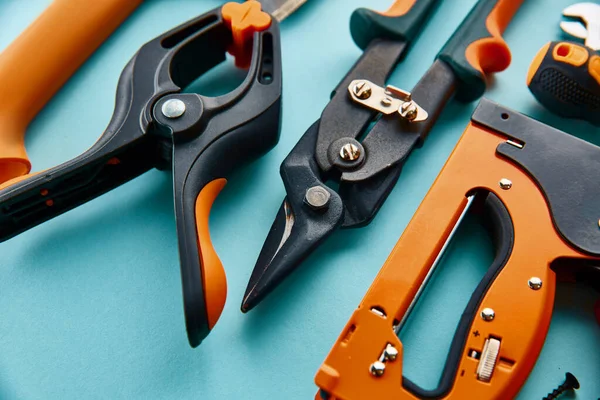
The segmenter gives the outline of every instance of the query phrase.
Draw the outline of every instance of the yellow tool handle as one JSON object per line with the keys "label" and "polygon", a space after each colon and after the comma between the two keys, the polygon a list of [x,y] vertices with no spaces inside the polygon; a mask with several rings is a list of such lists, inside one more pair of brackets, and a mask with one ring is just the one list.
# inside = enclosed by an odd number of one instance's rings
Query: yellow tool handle
{"label": "yellow tool handle", "polygon": [[29,123],[68,79],[94,51],[126,18],[143,0],[107,0],[93,1],[71,0],[55,0],[13,43],[0,54],[0,183],[28,173],[31,167],[24,145],[24,136]]}
{"label": "yellow tool handle", "polygon": [[585,120],[596,126],[600,126],[600,54],[589,48],[572,42],[551,42],[544,46],[538,53],[531,64],[527,79],[527,85],[538,101],[555,114],[568,118],[575,118]]}

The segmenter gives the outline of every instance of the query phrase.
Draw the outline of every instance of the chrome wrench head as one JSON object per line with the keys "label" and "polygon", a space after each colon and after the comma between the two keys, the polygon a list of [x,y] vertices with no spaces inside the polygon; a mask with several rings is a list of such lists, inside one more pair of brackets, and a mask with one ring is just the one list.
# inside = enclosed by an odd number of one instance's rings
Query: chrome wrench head
{"label": "chrome wrench head", "polygon": [[563,10],[563,16],[570,18],[578,19],[580,21],[565,21],[561,22],[560,26],[563,31],[572,36],[585,40],[585,45],[595,50],[600,50],[600,4],[589,2],[581,2],[568,7]]}

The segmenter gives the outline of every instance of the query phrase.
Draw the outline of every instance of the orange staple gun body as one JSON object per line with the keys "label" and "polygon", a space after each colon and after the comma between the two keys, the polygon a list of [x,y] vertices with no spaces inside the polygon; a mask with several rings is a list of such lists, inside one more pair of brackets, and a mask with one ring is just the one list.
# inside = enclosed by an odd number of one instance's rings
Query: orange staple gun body
{"label": "orange staple gun body", "polygon": [[0,184],[9,180],[29,173],[31,166],[24,145],[24,137],[28,125],[51,98],[79,67],[143,0],[111,0],[93,1],[71,0],[54,0],[41,16],[22,33],[0,56],[0,125],[3,129],[0,133]]}
{"label": "orange staple gun body", "polygon": [[[600,202],[600,187],[597,183],[597,172],[600,168],[600,148],[559,131],[511,110],[483,100],[447,163],[316,376],[316,382],[321,390],[317,398],[334,400],[443,398],[454,399],[511,399],[517,394],[532,369],[541,350],[550,324],[555,292],[556,272],[597,284],[600,279]],[[438,387],[431,391],[423,390],[403,376],[403,346],[397,335],[462,219],[469,209],[480,214],[496,248],[495,260],[473,293],[457,327]]]}

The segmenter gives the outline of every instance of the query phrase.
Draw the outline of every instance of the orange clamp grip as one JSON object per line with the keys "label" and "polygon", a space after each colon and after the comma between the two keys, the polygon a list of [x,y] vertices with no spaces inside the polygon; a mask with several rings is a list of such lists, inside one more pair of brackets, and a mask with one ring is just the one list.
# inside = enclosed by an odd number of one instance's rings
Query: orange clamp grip
{"label": "orange clamp grip", "polygon": [[232,32],[233,38],[233,43],[229,50],[236,60],[236,66],[243,68],[248,68],[250,64],[252,55],[252,38],[255,32],[261,32],[271,27],[272,19],[268,13],[262,11],[261,4],[255,0],[249,0],[244,3],[238,3],[232,2],[225,4],[222,8],[222,16],[224,21]]}
{"label": "orange clamp grip", "polygon": [[24,138],[27,127],[31,121],[66,81],[93,52],[143,0],[106,0],[98,1],[64,0],[54,0],[50,6],[8,47],[0,55],[0,125],[3,130],[0,134],[0,183],[28,173],[32,169],[24,145]]}
{"label": "orange clamp grip", "polygon": [[213,328],[217,322],[224,308],[227,294],[227,285],[225,272],[221,262],[214,248],[210,237],[209,226],[209,215],[214,201],[227,182],[225,178],[213,180],[203,188],[197,197],[195,211],[199,253],[200,255],[200,263],[202,270],[202,282],[204,293],[209,329]]}

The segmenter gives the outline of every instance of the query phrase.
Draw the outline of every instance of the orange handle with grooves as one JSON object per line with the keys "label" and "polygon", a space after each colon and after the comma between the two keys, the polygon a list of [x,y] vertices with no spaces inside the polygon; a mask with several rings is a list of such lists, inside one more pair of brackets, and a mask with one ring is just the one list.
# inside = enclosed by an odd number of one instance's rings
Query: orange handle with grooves
{"label": "orange handle with grooves", "polygon": [[486,88],[486,74],[503,71],[510,65],[511,59],[510,49],[501,36],[524,0],[480,0],[455,32],[438,55],[438,59],[442,60],[452,68],[459,81],[456,95],[459,100],[466,101],[472,101],[482,96]]}
{"label": "orange handle with grooves", "polygon": [[92,1],[70,0],[55,0],[15,41],[0,54],[0,128],[0,183],[28,173],[32,168],[24,146],[24,137],[29,123],[68,79],[93,52],[126,18],[143,0],[112,0]]}

